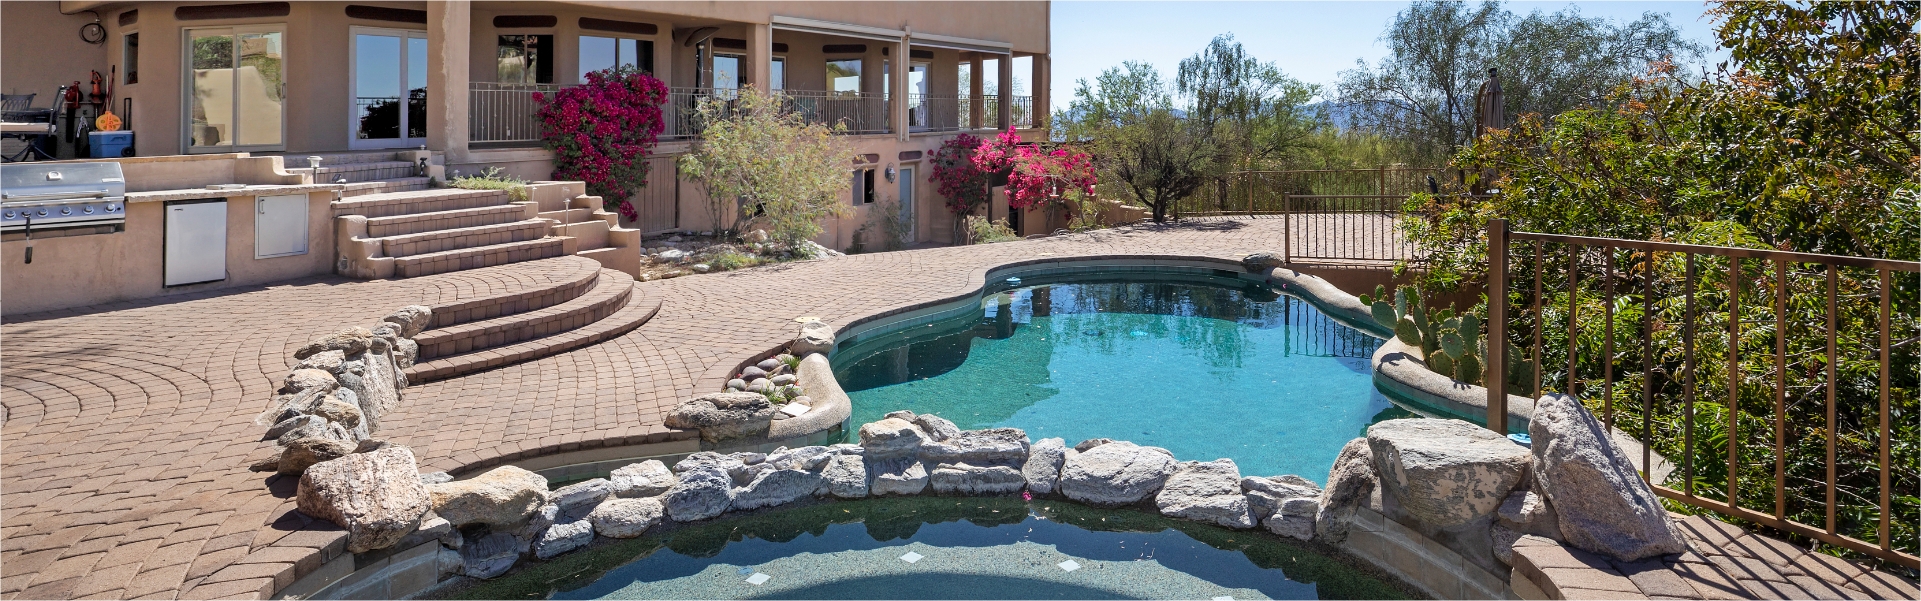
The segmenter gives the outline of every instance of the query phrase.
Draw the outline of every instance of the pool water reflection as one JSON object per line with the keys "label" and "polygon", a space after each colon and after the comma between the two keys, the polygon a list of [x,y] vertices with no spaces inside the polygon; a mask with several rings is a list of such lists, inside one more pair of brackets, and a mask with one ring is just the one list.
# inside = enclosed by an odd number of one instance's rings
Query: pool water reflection
{"label": "pool water reflection", "polygon": [[867,423],[899,408],[941,415],[965,429],[1008,426],[1024,428],[1032,439],[1063,437],[1070,445],[1087,438],[1104,437],[1167,448],[1184,461],[1232,457],[1247,475],[1295,474],[1322,481],[1340,447],[1378,419],[1411,416],[1373,389],[1369,359],[1381,341],[1334,321],[1301,299],[1278,295],[1264,285],[1224,276],[1110,273],[1028,283],[987,297],[979,312],[851,343],[834,355],[835,374],[854,402],[851,424]]}

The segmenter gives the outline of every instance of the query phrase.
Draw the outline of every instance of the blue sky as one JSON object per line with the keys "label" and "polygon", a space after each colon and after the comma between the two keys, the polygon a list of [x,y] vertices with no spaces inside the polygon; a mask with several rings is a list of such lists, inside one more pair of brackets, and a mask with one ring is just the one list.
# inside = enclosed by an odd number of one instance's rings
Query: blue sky
{"label": "blue sky", "polygon": [[[1332,2],[1310,1],[1250,2],[1133,2],[1056,0],[1052,5],[1052,105],[1058,109],[1069,105],[1078,78],[1094,79],[1102,70],[1132,59],[1153,63],[1171,79],[1179,61],[1200,51],[1215,35],[1231,32],[1256,58],[1277,63],[1289,76],[1330,89],[1342,70],[1354,68],[1357,58],[1373,63],[1387,53],[1379,37],[1406,2]],[[1554,12],[1575,5],[1584,16],[1626,20],[1638,19],[1645,12],[1666,13],[1684,36],[1713,49],[1712,23],[1704,14],[1707,7],[1703,2],[1508,2],[1505,9],[1523,15],[1533,11]],[[1709,53],[1708,62],[1724,60],[1725,53]]]}

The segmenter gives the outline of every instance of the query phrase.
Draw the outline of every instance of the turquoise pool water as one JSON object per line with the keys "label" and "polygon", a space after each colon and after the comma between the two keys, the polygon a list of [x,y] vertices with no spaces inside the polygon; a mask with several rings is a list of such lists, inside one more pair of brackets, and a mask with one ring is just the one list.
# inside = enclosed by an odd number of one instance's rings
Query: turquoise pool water
{"label": "turquoise pool water", "polygon": [[1406,591],[1349,564],[1263,532],[1235,531],[1128,510],[1102,510],[1059,501],[1024,502],[1017,498],[943,498],[921,497],[832,502],[653,532],[641,538],[608,542],[546,562],[534,563],[506,577],[439,594],[456,598],[653,599],[1271,599],[1406,598]]}
{"label": "turquoise pool water", "polygon": [[1294,474],[1322,482],[1341,446],[1380,419],[1411,416],[1373,389],[1368,359],[1381,341],[1335,322],[1301,299],[1279,295],[1263,284],[1203,273],[1117,272],[1028,281],[985,297],[979,311],[852,342],[833,355],[836,376],[853,400],[852,424],[868,423],[898,409],[939,414],[965,429],[1010,426],[1025,429],[1032,439],[1060,437],[1071,443],[1102,436],[1167,448],[1182,460],[1234,459],[1244,475]]}

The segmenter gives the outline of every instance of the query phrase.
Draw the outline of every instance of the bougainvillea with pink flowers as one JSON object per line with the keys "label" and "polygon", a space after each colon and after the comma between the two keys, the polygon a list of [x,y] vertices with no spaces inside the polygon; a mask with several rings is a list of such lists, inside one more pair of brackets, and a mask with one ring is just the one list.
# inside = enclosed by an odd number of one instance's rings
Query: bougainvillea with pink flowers
{"label": "bougainvillea with pink flowers", "polygon": [[647,184],[646,154],[655,146],[664,127],[662,107],[668,102],[668,87],[659,79],[629,67],[590,72],[581,86],[565,88],[551,95],[536,92],[532,97],[541,105],[537,113],[543,145],[555,154],[554,180],[584,180],[590,193],[601,197],[607,210],[616,210],[631,221],[639,216],[627,199]]}
{"label": "bougainvillea with pink flowers", "polygon": [[1033,144],[1017,147],[1008,179],[1009,207],[1023,208],[1060,200],[1071,192],[1092,194],[1096,179],[1090,155],[1063,146],[1046,152]]}
{"label": "bougainvillea with pink flowers", "polygon": [[938,193],[945,198],[948,210],[956,216],[970,214],[986,204],[989,198],[990,173],[976,165],[973,159],[974,152],[982,145],[982,139],[964,133],[943,143],[931,158],[931,177],[936,184]]}

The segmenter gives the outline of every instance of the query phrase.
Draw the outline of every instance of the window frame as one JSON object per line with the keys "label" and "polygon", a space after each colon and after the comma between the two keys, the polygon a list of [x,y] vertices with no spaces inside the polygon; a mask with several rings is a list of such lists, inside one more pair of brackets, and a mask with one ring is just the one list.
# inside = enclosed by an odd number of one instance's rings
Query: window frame
{"label": "window frame", "polygon": [[[182,101],[180,108],[180,143],[183,154],[216,154],[261,151],[285,151],[287,136],[287,111],[290,99],[286,93],[290,70],[286,51],[288,42],[287,23],[267,23],[201,26],[181,26],[179,56],[182,68],[180,74],[182,86],[178,96]],[[237,69],[239,65],[240,36],[250,34],[279,34],[282,46],[280,79],[281,103],[278,143],[245,145],[234,142],[222,145],[198,146],[193,145],[192,119],[194,87],[193,78],[193,32],[223,30],[234,40],[231,68]],[[238,140],[237,133],[229,132],[230,139]],[[239,124],[235,123],[236,132]]]}
{"label": "window frame", "polygon": [[[410,92],[405,84],[409,75],[407,55],[410,39],[427,40],[427,31],[354,25],[349,27],[347,92],[349,97],[347,124],[349,150],[417,147],[426,143],[427,137],[411,138],[407,136],[409,111],[406,105]],[[400,38],[399,70],[397,75],[400,79],[399,137],[362,139],[358,137],[360,113],[353,100],[358,98],[359,35],[379,35]]]}

